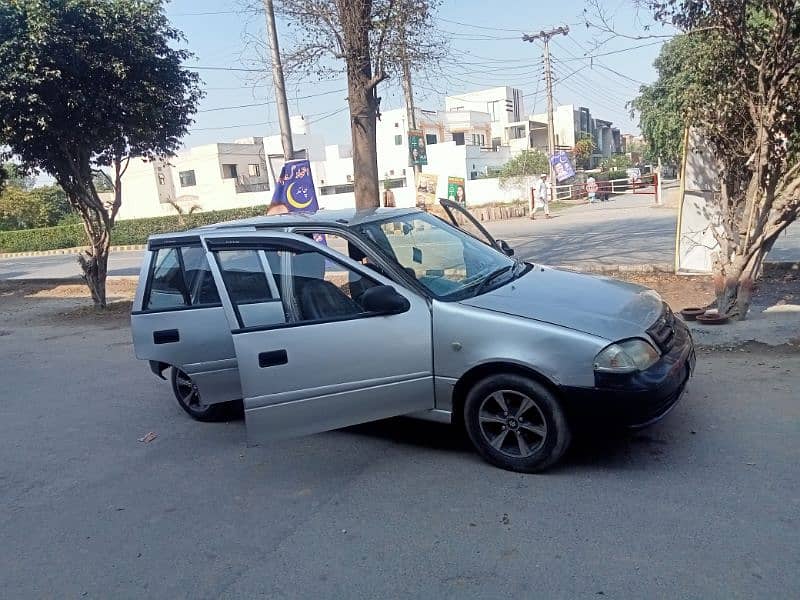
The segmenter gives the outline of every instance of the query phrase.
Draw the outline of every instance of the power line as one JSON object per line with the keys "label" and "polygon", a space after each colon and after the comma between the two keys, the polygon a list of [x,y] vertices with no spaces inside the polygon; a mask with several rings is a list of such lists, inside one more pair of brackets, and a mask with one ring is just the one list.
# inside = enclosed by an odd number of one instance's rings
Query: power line
{"label": "power line", "polygon": [[444,22],[477,29],[484,30],[494,31],[513,32],[523,33],[525,31],[521,29],[515,29],[498,27],[494,27],[478,25],[471,24],[459,21],[451,20],[441,17],[437,17],[438,20]]}
{"label": "power line", "polygon": [[[254,127],[274,124],[270,121],[263,121],[261,122],[213,127],[195,128],[191,129],[190,132],[221,130],[249,127]],[[312,117],[320,115],[319,118],[313,119],[308,119],[306,123],[309,124],[317,123],[347,110],[350,108],[346,106],[328,113],[316,113],[308,116]]]}

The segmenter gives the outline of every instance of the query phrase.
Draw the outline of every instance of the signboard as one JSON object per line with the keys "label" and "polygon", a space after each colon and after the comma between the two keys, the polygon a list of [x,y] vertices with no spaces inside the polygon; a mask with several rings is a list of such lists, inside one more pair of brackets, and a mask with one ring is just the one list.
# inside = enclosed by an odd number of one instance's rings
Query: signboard
{"label": "signboard", "polygon": [[428,164],[423,131],[419,130],[408,130],[409,156],[409,164],[412,166],[423,166]]}
{"label": "signboard", "polygon": [[280,176],[276,181],[276,186],[273,194],[272,205],[281,204],[287,207],[288,212],[316,212],[319,208],[314,186],[310,163],[307,159],[287,161],[282,167]]}
{"label": "signboard", "polygon": [[556,151],[550,158],[550,162],[557,182],[561,182],[574,176],[576,172],[566,152],[562,150],[560,151]]}
{"label": "signboard", "polygon": [[679,208],[676,248],[676,273],[711,273],[713,266],[714,254],[720,250],[714,234],[714,229],[720,227],[719,206],[714,197],[718,193],[718,183],[715,177],[717,170],[714,159],[708,147],[700,135],[692,129],[686,139],[684,153],[682,189]]}
{"label": "signboard", "polygon": [[417,175],[416,188],[416,205],[421,208],[435,204],[436,200],[436,193],[438,178],[437,174],[425,173],[420,173]]}
{"label": "signboard", "polygon": [[626,172],[629,182],[634,183],[641,183],[641,169],[637,167],[631,168],[626,169]]}
{"label": "signboard", "polygon": [[463,206],[466,206],[465,179],[460,177],[448,177],[448,188],[447,195],[449,200],[456,202]]}

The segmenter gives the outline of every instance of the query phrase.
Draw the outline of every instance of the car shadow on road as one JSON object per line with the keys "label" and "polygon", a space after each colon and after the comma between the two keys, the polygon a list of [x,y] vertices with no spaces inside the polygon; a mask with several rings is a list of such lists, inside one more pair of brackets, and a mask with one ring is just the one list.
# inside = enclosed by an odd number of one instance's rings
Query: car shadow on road
{"label": "car shadow on road", "polygon": [[[560,463],[548,471],[553,473],[590,470],[627,469],[636,464],[649,461],[651,457],[663,454],[664,441],[645,433],[619,428],[610,428],[599,432],[580,430],[575,433],[572,444]],[[476,454],[466,434],[462,429],[445,424],[401,417],[353,426],[340,431],[350,434],[369,437],[416,448],[465,454]]]}

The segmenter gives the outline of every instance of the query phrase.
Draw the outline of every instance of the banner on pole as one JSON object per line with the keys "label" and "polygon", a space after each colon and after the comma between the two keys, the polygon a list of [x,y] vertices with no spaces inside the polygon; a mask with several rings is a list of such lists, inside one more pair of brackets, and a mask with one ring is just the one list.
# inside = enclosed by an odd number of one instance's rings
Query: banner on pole
{"label": "banner on pole", "polygon": [[410,166],[423,166],[428,164],[426,152],[426,148],[424,138],[423,131],[419,130],[409,130],[408,133],[409,155]]}
{"label": "banner on pole", "polygon": [[553,169],[556,181],[559,183],[576,175],[576,173],[567,153],[562,150],[560,151],[556,151],[550,158],[550,163]]}
{"label": "banner on pole", "polygon": [[283,164],[280,175],[276,181],[276,186],[273,194],[272,203],[285,205],[289,212],[315,212],[319,209],[309,159],[287,161]]}

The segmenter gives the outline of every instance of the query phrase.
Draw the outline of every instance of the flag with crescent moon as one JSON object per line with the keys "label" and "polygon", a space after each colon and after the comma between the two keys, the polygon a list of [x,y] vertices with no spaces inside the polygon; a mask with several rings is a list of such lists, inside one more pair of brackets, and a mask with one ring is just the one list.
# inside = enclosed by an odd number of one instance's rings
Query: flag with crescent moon
{"label": "flag with crescent moon", "polygon": [[280,176],[277,180],[272,200],[272,204],[282,204],[286,206],[289,212],[315,212],[319,209],[309,160],[305,159],[287,161],[282,167]]}

